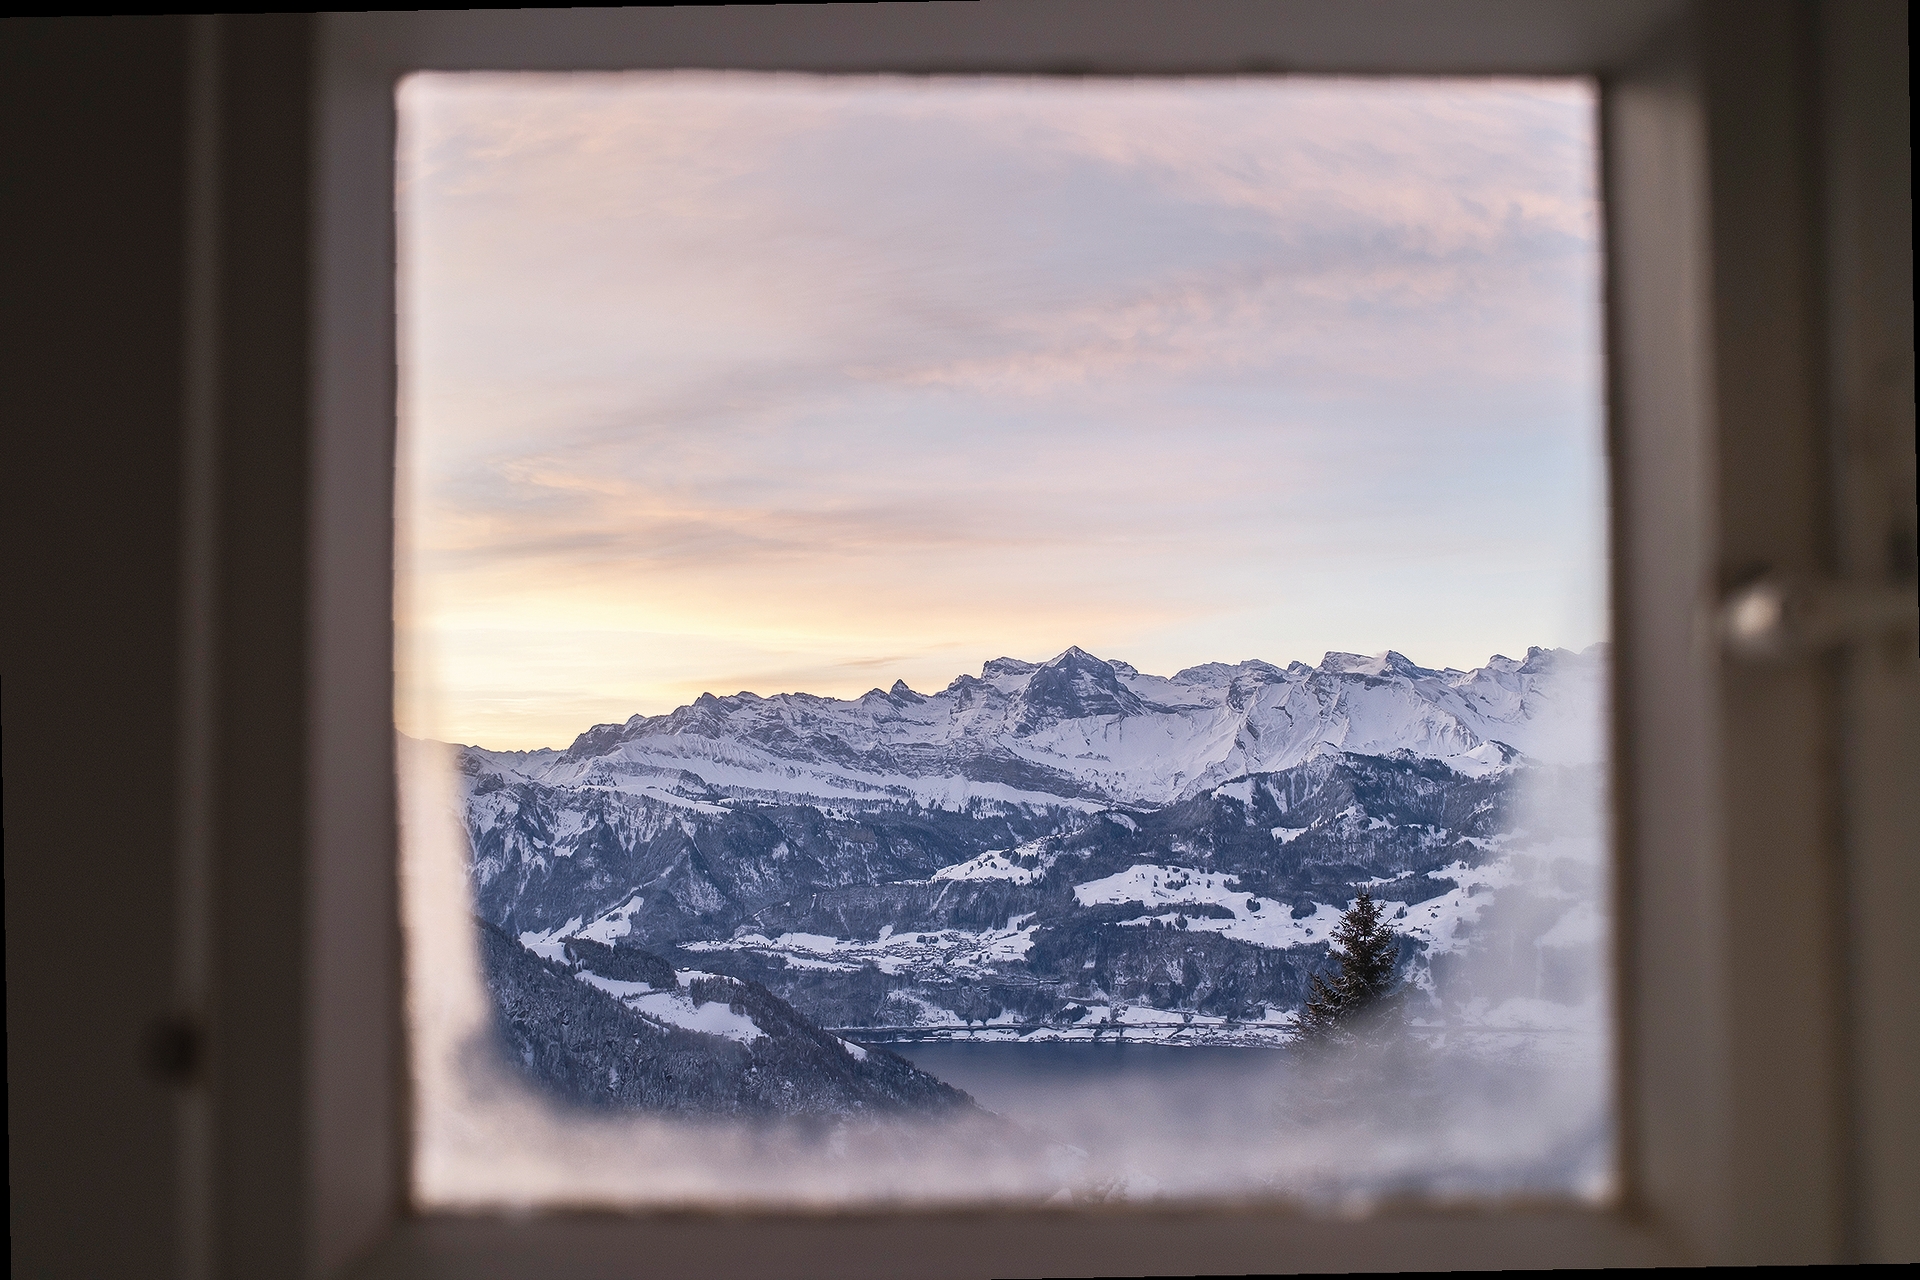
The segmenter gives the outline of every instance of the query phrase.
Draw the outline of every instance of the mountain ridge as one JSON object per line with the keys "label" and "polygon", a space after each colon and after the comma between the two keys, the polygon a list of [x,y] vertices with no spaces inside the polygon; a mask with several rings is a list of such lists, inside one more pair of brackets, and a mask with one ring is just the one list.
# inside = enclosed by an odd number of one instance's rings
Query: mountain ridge
{"label": "mountain ridge", "polygon": [[1393,650],[1372,657],[1330,651],[1316,667],[1295,661],[1284,668],[1262,660],[1201,664],[1161,678],[1073,646],[1043,664],[998,657],[929,695],[896,683],[847,700],[805,693],[702,695],[669,713],[592,726],[561,751],[503,752],[468,747],[495,767],[536,782],[607,787],[672,796],[657,780],[696,774],[710,791],[736,795],[906,799],[952,807],[974,798],[1032,802],[1058,800],[1094,808],[1116,803],[1154,806],[1179,801],[1240,775],[1288,768],[1330,751],[1382,755],[1405,749],[1469,775],[1509,766],[1515,753],[1542,763],[1594,763],[1605,756],[1599,683],[1605,679],[1607,648],[1603,642],[1579,652],[1531,647],[1523,660],[1498,655],[1471,671],[1425,668]]}

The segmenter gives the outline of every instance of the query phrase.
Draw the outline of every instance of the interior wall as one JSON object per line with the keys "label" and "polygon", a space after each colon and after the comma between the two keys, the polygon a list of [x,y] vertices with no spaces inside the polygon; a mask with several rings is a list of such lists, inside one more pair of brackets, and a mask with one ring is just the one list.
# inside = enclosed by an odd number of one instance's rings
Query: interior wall
{"label": "interior wall", "polygon": [[4,130],[7,259],[3,462],[6,578],[3,643],[6,981],[9,1214],[15,1276],[168,1275],[181,1246],[174,1203],[175,1098],[145,1040],[175,1006],[175,829],[181,440],[186,23],[177,18],[7,20],[0,49],[0,130]]}
{"label": "interior wall", "polygon": [[305,1094],[309,1085],[307,1042],[309,611],[311,396],[312,16],[280,14],[218,18],[210,60],[215,234],[217,283],[211,326],[217,393],[212,403],[217,537],[211,623],[214,654],[210,891],[211,897],[210,1072],[209,1264],[214,1275],[297,1275],[304,1271],[310,1216]]}
{"label": "interior wall", "polygon": [[10,1205],[14,1273],[35,1276],[299,1274],[308,1227],[303,1010],[308,572],[311,19],[297,16],[8,20],[3,29],[8,241],[6,524],[8,577],[4,667]]}

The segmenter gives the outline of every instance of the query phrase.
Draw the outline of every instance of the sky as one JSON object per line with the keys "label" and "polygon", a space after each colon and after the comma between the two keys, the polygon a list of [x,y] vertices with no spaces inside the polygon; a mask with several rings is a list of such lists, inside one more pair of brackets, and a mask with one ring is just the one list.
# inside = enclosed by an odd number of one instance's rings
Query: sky
{"label": "sky", "polygon": [[1601,323],[1593,88],[1585,81],[1272,78],[1128,80],[644,72],[413,75],[399,89],[400,435],[396,614],[399,727],[409,734],[507,749],[565,745],[589,725],[671,710],[707,691],[854,695],[901,680],[929,692],[999,655],[1042,661],[1073,645],[1163,676],[1202,662],[1399,651],[1425,665],[1467,668],[1538,645],[1581,648],[1607,635]]}

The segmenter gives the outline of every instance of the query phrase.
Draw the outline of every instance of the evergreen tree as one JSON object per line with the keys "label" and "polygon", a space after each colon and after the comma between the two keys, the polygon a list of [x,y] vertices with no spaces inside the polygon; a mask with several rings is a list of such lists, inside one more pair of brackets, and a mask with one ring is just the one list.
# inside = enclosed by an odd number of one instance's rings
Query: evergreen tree
{"label": "evergreen tree", "polygon": [[1309,1039],[1322,1040],[1341,1037],[1363,1013],[1384,1011],[1380,1006],[1392,990],[1399,944],[1384,922],[1378,905],[1364,889],[1335,929],[1332,937],[1340,972],[1329,981],[1317,973],[1310,978],[1308,999],[1301,1015],[1302,1034]]}

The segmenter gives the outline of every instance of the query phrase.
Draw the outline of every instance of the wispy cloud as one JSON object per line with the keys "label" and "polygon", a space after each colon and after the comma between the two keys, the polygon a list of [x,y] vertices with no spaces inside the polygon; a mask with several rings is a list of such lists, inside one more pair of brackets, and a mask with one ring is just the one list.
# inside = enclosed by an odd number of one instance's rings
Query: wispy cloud
{"label": "wispy cloud", "polygon": [[[565,740],[588,704],[610,720],[747,678],[813,680],[815,692],[850,693],[899,675],[924,688],[1002,652],[1042,658],[1074,642],[1164,670],[1202,660],[1392,647],[1460,665],[1535,642],[1586,643],[1603,629],[1597,268],[1591,92],[1580,83],[1311,80],[1043,81],[635,73],[627,76],[418,76],[402,89],[403,627],[437,675],[430,733],[509,744]],[[637,639],[536,643],[536,635]]]}

